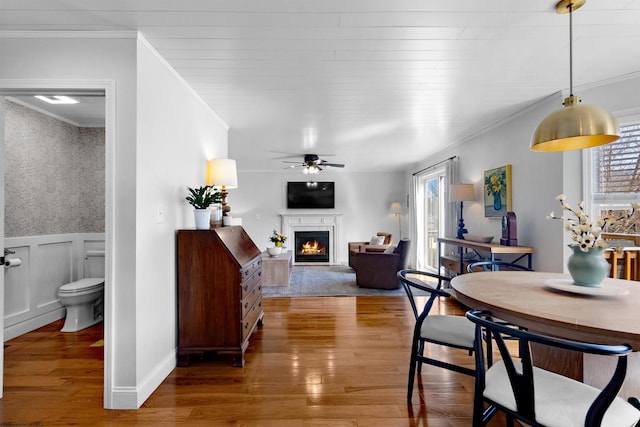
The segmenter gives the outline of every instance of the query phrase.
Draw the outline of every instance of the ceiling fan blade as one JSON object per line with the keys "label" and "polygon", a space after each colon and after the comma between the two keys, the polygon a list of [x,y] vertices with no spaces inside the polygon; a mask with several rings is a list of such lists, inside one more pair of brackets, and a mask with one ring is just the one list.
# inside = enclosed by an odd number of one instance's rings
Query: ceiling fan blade
{"label": "ceiling fan blade", "polygon": [[332,163],[328,163],[322,162],[321,165],[331,167],[344,168],[345,166],[344,164]]}

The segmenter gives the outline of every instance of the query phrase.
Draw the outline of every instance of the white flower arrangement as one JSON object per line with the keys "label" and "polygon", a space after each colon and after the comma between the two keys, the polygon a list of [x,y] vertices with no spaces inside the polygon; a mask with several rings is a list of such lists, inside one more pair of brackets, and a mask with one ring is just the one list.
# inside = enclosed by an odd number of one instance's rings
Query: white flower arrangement
{"label": "white flower arrangement", "polygon": [[616,218],[610,210],[606,215],[599,217],[595,223],[590,218],[588,214],[584,212],[584,202],[582,201],[578,204],[576,209],[571,208],[569,204],[565,202],[565,194],[560,194],[555,199],[559,201],[563,210],[571,213],[576,218],[568,218],[564,216],[556,216],[553,211],[547,217],[547,219],[560,219],[564,221],[565,229],[571,233],[571,237],[583,252],[588,252],[591,247],[609,248],[609,244],[600,238],[601,234],[607,226],[621,224],[630,219],[634,214],[636,209],[640,208],[640,204],[636,203],[631,204],[633,210],[627,211],[617,218]]}

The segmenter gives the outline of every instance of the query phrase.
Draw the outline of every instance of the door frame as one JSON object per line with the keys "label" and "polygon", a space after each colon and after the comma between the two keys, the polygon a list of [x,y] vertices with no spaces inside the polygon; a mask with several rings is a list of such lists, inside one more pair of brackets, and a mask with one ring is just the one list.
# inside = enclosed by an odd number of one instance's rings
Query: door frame
{"label": "door frame", "polygon": [[[105,274],[104,297],[104,377],[103,406],[107,408],[111,407],[112,391],[115,375],[115,370],[113,352],[114,333],[113,326],[114,312],[113,301],[115,301],[112,277],[114,272],[113,260],[115,231],[115,171],[116,99],[116,80],[69,80],[45,79],[0,79],[0,94],[4,96],[9,94],[2,93],[21,90],[30,91],[39,89],[46,90],[103,90],[105,95]],[[4,280],[0,278],[0,335],[4,343]],[[1,189],[0,201],[4,207],[4,178],[5,174],[4,161],[0,165],[0,179]],[[0,134],[2,144],[0,156],[0,161],[5,157],[4,148],[4,114],[0,113],[2,127]],[[4,216],[0,215],[2,222],[0,228],[0,245],[4,251]],[[3,369],[0,369],[0,398],[3,394]],[[4,367],[4,350],[0,355],[0,368]]]}

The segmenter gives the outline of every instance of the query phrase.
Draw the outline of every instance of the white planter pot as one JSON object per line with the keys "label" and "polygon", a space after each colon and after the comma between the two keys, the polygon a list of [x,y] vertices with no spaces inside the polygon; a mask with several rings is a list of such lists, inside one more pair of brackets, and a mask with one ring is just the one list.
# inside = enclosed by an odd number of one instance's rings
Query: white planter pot
{"label": "white planter pot", "polygon": [[195,219],[196,229],[210,229],[210,209],[194,209],[194,213]]}

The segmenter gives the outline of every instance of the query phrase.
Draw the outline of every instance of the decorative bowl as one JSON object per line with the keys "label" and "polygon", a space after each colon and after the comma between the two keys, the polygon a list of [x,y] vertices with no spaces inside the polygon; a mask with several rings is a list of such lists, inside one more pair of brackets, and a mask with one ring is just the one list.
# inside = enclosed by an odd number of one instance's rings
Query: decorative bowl
{"label": "decorative bowl", "polygon": [[268,247],[267,250],[268,254],[273,257],[278,256],[282,253],[282,247]]}
{"label": "decorative bowl", "polygon": [[464,235],[464,240],[482,243],[489,243],[493,240],[494,236],[488,236],[469,234]]}

